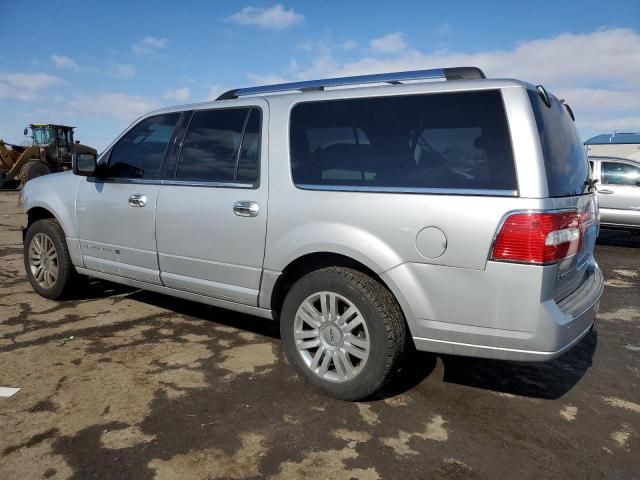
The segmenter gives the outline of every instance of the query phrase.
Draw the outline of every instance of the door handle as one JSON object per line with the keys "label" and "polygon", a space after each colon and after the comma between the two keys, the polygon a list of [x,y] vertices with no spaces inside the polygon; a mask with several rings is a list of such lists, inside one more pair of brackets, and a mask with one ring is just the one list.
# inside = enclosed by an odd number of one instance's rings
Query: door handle
{"label": "door handle", "polygon": [[235,215],[243,217],[256,217],[259,212],[259,206],[256,202],[250,201],[239,201],[234,204],[233,209]]}
{"label": "door handle", "polygon": [[132,207],[145,207],[147,203],[147,196],[143,194],[132,194],[129,198],[129,205]]}
{"label": "door handle", "polygon": [[598,193],[607,194],[613,194],[614,192],[610,190],[605,189],[603,190],[597,190]]}

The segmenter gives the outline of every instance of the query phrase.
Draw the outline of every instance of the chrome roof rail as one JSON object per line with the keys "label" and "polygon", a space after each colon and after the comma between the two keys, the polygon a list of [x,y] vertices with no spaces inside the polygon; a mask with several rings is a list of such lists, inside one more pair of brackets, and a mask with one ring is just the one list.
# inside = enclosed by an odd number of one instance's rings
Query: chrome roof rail
{"label": "chrome roof rail", "polygon": [[482,70],[476,67],[456,67],[452,68],[444,68],[387,73],[344,77],[295,82],[243,88],[230,90],[219,96],[216,100],[223,100],[234,99],[245,96],[292,91],[318,91],[326,88],[377,83],[399,84],[403,82],[410,81],[438,79],[449,80],[474,79],[482,79],[486,78]]}

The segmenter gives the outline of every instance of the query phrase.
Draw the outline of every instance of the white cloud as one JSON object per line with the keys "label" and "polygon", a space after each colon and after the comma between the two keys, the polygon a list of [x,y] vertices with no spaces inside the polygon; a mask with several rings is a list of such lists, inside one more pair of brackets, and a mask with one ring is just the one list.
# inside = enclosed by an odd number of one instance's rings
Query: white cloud
{"label": "white cloud", "polygon": [[640,72],[640,34],[628,29],[601,30],[586,34],[563,34],[550,38],[540,39],[522,43],[512,50],[465,54],[444,53],[436,56],[422,55],[423,61],[455,63],[459,65],[476,64],[484,68],[493,76],[499,75],[519,77],[533,81],[543,81],[563,87],[571,85],[615,78],[629,84],[637,84]]}
{"label": "white cloud", "polygon": [[605,107],[612,112],[640,111],[640,96],[637,91],[624,89],[617,90],[600,88],[562,88],[560,96],[564,98],[573,105],[578,105],[582,108],[591,110]]}
{"label": "white cloud", "polygon": [[55,66],[59,68],[66,68],[76,71],[80,70],[78,64],[72,58],[65,56],[56,54],[52,54],[50,57]]}
{"label": "white cloud", "polygon": [[338,47],[344,50],[353,50],[357,48],[357,44],[356,42],[351,40],[348,40],[338,44]]}
{"label": "white cloud", "polygon": [[610,29],[584,34],[563,34],[555,37],[524,42],[509,50],[468,53],[447,51],[425,52],[414,49],[406,49],[391,57],[379,58],[366,56],[351,62],[338,62],[331,53],[323,64],[329,68],[313,68],[309,67],[296,72],[295,77],[317,78],[323,76],[350,75],[418,69],[472,65],[481,67],[492,78],[519,78],[535,83],[545,83],[559,89],[586,87],[600,83],[609,83],[619,91],[625,85],[634,91],[638,88],[640,75],[640,34],[628,29]]}
{"label": "white cloud", "polygon": [[0,98],[7,98],[25,101],[36,99],[45,90],[51,86],[57,84],[62,83],[59,78],[49,74],[43,73],[25,73],[16,72],[12,73],[0,73]]}
{"label": "white cloud", "polygon": [[210,87],[207,98],[205,99],[208,101],[214,101],[223,93],[227,90],[229,90],[220,85],[214,85]]}
{"label": "white cloud", "polygon": [[333,47],[338,50],[348,51],[357,49],[358,45],[355,41],[349,40],[343,42],[333,43],[322,40],[320,41],[306,41],[296,45],[296,49],[309,53],[314,52],[318,55],[328,55]]}
{"label": "white cloud", "polygon": [[598,131],[610,132],[615,130],[629,132],[640,132],[640,115],[635,116],[622,116],[613,118],[593,119],[588,118],[581,121],[582,125],[593,130]]}
{"label": "white cloud", "polygon": [[397,53],[403,51],[407,46],[402,32],[396,32],[377,38],[370,40],[370,47],[373,52],[386,54],[389,53]]}
{"label": "white cloud", "polygon": [[140,56],[143,56],[166,47],[169,41],[165,38],[156,37],[152,36],[146,36],[140,41],[132,45],[132,49],[134,53]]}
{"label": "white cloud", "polygon": [[101,117],[110,117],[125,122],[130,122],[141,115],[148,112],[156,107],[156,102],[150,98],[122,93],[104,93],[95,95],[79,94],[75,94],[68,100],[67,105],[71,110],[77,113],[82,114]]}
{"label": "white cloud", "polygon": [[271,73],[262,75],[256,74],[248,74],[247,76],[250,85],[264,85],[284,83],[288,81],[286,77]]}
{"label": "white cloud", "polygon": [[[382,57],[368,55],[354,61],[341,62],[333,50],[320,56],[315,52],[308,54],[309,61],[295,71],[283,68],[283,81],[295,80],[444,67],[465,66],[479,66],[491,78],[518,78],[536,84],[543,84],[558,97],[566,99],[576,114],[579,128],[640,130],[637,120],[640,115],[640,33],[630,29],[600,29],[593,32],[581,34],[564,33],[556,36],[523,42],[509,49],[479,52],[424,51],[410,48],[399,49]],[[253,73],[253,78],[266,78],[274,73],[257,75]],[[377,42],[380,47],[385,42]]]}
{"label": "white cloud", "polygon": [[189,99],[191,95],[191,92],[189,87],[180,88],[166,91],[163,97],[165,99],[180,101],[185,101]]}
{"label": "white cloud", "polygon": [[129,79],[134,77],[136,73],[136,69],[133,65],[129,64],[111,63],[107,68],[107,75],[112,78],[119,79]]}
{"label": "white cloud", "polygon": [[295,12],[293,8],[286,10],[282,4],[277,4],[267,8],[249,6],[226,18],[225,21],[243,25],[252,25],[267,29],[279,30],[301,23],[305,17],[301,14]]}
{"label": "white cloud", "polygon": [[166,38],[158,38],[151,36],[147,36],[142,40],[142,44],[143,44],[151,48],[164,48],[166,45],[168,41]]}

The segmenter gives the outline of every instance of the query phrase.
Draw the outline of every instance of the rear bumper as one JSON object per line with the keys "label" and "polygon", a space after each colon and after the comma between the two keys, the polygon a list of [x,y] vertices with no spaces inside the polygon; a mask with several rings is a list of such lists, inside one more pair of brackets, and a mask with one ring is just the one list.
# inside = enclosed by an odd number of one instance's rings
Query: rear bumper
{"label": "rear bumper", "polygon": [[500,359],[514,361],[523,361],[542,362],[551,360],[560,356],[577,344],[592,330],[597,315],[598,303],[596,302],[589,310],[584,312],[580,317],[575,319],[575,324],[579,326],[589,325],[583,330],[578,332],[576,336],[572,333],[568,335],[562,335],[566,343],[562,342],[561,347],[553,351],[522,350],[496,346],[466,344],[449,341],[435,340],[417,337],[413,337],[417,350],[439,353],[483,358]]}
{"label": "rear bumper", "polygon": [[[475,304],[473,310],[477,312],[477,319],[470,315],[468,304],[474,301],[463,292],[457,291],[458,305],[449,305],[446,310],[448,317],[437,321],[417,318],[408,319],[415,345],[418,350],[467,356],[520,361],[546,361],[558,357],[578,343],[592,329],[598,310],[599,300],[604,288],[604,278],[595,261],[590,265],[590,274],[580,287],[559,303],[552,299],[539,301],[550,296],[541,285],[556,273],[551,269],[540,273],[537,291],[531,281],[535,276],[534,272],[522,272],[523,285],[518,285],[513,276],[513,266],[497,265],[492,275],[498,277],[476,287],[485,298],[482,305]],[[505,281],[498,272],[504,269],[512,280],[511,285],[505,285]],[[455,317],[456,312],[464,313],[464,321]],[[488,293],[497,289],[499,293]]]}

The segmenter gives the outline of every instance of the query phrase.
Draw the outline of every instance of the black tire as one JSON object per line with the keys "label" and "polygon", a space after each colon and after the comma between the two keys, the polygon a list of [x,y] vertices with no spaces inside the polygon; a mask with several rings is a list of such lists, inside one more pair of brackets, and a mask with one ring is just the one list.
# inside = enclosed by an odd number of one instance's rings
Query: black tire
{"label": "black tire", "polygon": [[[406,345],[406,325],[401,309],[392,293],[377,281],[364,273],[353,269],[340,267],[328,267],[308,274],[295,283],[286,296],[281,313],[280,325],[283,350],[289,362],[309,385],[328,395],[342,400],[355,401],[368,397],[381,388],[393,375],[398,367]],[[341,382],[332,381],[322,378],[311,370],[296,347],[294,323],[298,309],[303,302],[311,296],[324,291],[336,293],[349,301],[359,310],[367,328],[370,343],[368,357],[364,365],[356,376]]]}
{"label": "black tire", "polygon": [[[24,263],[27,277],[33,288],[38,294],[46,298],[54,300],[60,299],[70,292],[79,275],[72,264],[66,242],[66,238],[63,230],[57,220],[53,219],[43,219],[36,221],[29,226],[26,233],[24,243]],[[36,280],[30,261],[30,248],[33,237],[40,233],[43,234],[51,240],[55,249],[58,273],[55,282],[48,288],[42,285]]]}
{"label": "black tire", "polygon": [[28,181],[38,177],[52,173],[51,168],[47,164],[40,160],[36,159],[32,159],[25,163],[22,167],[19,175],[22,185],[26,184]]}

